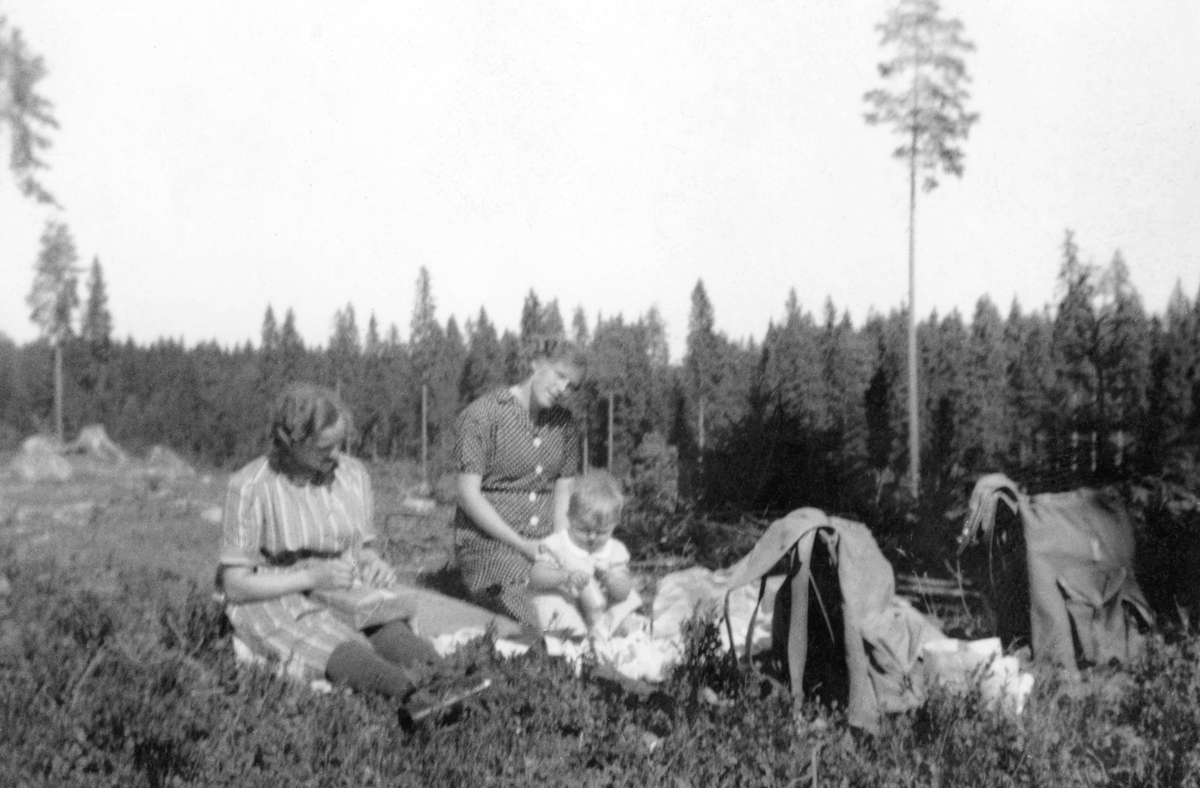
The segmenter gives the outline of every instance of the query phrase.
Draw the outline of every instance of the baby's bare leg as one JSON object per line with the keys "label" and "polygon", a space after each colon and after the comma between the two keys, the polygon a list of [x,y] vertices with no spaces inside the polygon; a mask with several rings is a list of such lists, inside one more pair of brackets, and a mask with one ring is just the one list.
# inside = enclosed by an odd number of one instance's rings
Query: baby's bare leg
{"label": "baby's bare leg", "polygon": [[589,629],[595,626],[606,607],[606,598],[597,581],[593,579],[579,592],[578,602],[581,613]]}

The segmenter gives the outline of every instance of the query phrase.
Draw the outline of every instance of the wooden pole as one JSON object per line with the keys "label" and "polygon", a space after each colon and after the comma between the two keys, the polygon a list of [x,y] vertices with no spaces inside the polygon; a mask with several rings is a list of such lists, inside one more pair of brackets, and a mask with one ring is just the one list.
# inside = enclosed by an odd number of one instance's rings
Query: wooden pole
{"label": "wooden pole", "polygon": [[427,422],[428,398],[427,393],[428,389],[427,384],[422,384],[421,391],[421,470],[423,483],[427,486],[429,482],[428,465],[428,437]]}
{"label": "wooden pole", "polygon": [[589,448],[589,426],[588,421],[585,416],[582,434],[582,464],[583,472],[586,473],[590,469]]}
{"label": "wooden pole", "polygon": [[608,434],[607,457],[607,471],[612,472],[613,468],[614,446],[613,448],[614,436],[614,394],[610,391],[608,395]]}
{"label": "wooden pole", "polygon": [[54,343],[55,385],[55,410],[56,432],[60,444],[64,443],[63,396],[63,363],[61,338],[57,338]]}
{"label": "wooden pole", "polygon": [[[908,363],[909,461],[911,477],[911,491],[914,501],[919,499],[920,470],[919,409],[918,388],[916,304],[915,299],[915,231],[917,130],[914,123],[911,143],[910,160],[910,210],[909,233]],[[916,76],[914,72],[914,115],[916,111]]]}

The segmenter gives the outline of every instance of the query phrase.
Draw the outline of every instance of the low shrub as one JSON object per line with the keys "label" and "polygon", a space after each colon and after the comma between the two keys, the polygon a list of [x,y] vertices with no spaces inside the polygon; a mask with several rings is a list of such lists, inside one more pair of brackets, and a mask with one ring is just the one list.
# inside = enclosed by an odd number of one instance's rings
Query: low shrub
{"label": "low shrub", "polygon": [[163,578],[126,569],[118,578],[119,593],[97,594],[73,569],[48,562],[9,563],[10,619],[19,623],[19,648],[0,659],[0,784],[18,786],[493,785],[639,786],[776,785],[916,786],[988,785],[1200,785],[1200,641],[1152,639],[1145,662],[1131,670],[1093,669],[1074,682],[1041,672],[1027,711],[1019,718],[991,709],[983,698],[935,689],[922,709],[886,719],[876,736],[848,728],[842,709],[795,703],[785,686],[756,667],[737,666],[721,650],[714,622],[695,620],[688,625],[684,661],[667,681],[653,689],[614,679],[597,666],[585,665],[580,677],[565,663],[537,649],[512,660],[499,659],[485,642],[470,645],[453,658],[458,669],[486,669],[496,677],[493,690],[451,715],[406,735],[398,728],[388,699],[337,692],[321,694],[234,663],[227,626],[206,589],[181,584],[166,595],[146,592]]}

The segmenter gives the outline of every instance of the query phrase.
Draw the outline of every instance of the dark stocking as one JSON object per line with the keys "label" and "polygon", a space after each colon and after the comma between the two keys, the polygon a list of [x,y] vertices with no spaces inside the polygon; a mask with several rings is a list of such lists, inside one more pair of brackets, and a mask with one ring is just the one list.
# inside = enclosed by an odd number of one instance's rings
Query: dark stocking
{"label": "dark stocking", "polygon": [[326,672],[331,681],[349,686],[356,690],[382,693],[402,701],[416,686],[420,677],[413,672],[385,659],[371,646],[360,641],[351,641],[340,645],[334,649],[327,664]]}
{"label": "dark stocking", "polygon": [[407,624],[401,621],[394,621],[368,632],[368,638],[377,653],[384,658],[398,665],[418,671],[422,671],[440,662],[441,658],[428,640],[415,634]]}

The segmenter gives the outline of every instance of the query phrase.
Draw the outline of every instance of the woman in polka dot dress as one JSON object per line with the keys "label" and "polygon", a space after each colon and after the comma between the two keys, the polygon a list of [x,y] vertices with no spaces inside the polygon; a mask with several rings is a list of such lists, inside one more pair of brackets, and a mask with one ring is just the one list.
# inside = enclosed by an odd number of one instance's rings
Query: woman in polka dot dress
{"label": "woman in polka dot dress", "polygon": [[580,471],[579,437],[572,415],[561,403],[564,395],[579,384],[584,371],[583,358],[569,342],[544,342],[527,378],[516,385],[484,394],[459,415],[454,459],[457,471],[458,508],[454,523],[457,560],[463,581],[474,601],[536,627],[538,620],[528,593],[529,573],[543,537],[565,528],[571,478]]}

